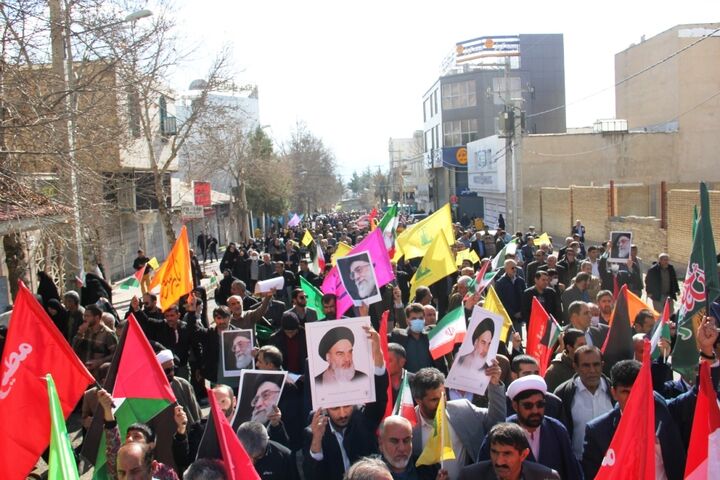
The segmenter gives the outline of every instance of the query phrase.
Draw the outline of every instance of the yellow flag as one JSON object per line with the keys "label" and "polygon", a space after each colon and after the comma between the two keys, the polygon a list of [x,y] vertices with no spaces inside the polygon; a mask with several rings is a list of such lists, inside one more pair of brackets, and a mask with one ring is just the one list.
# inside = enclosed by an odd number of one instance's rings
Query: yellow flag
{"label": "yellow flag", "polygon": [[483,308],[493,312],[503,317],[504,319],[500,337],[501,341],[507,342],[508,337],[508,333],[513,327],[512,321],[501,302],[492,285],[488,287]]}
{"label": "yellow flag", "polygon": [[448,203],[427,218],[405,230],[396,238],[396,245],[403,253],[405,260],[423,256],[430,246],[434,238],[442,234],[446,240],[448,245],[454,244],[455,240],[451,214],[450,204]]}
{"label": "yellow flag", "polygon": [[304,246],[308,246],[313,240],[313,238],[309,230],[306,230],[301,242]]}
{"label": "yellow flag", "polygon": [[456,458],[451,444],[448,422],[445,413],[445,404],[446,402],[444,392],[437,408],[434,420],[433,430],[421,454],[416,462],[416,466],[437,464],[445,460],[451,460]]}
{"label": "yellow flag", "polygon": [[352,249],[352,247],[344,242],[339,242],[337,246],[336,251],[331,257],[331,263],[334,267],[337,259],[347,255]]}
{"label": "yellow flag", "polygon": [[189,246],[186,227],[183,226],[179,236],[174,245],[167,259],[157,271],[150,284],[151,291],[155,286],[160,285],[160,290],[159,301],[161,308],[165,309],[178,301],[180,297],[190,292],[193,287],[190,265]]}
{"label": "yellow flag", "polygon": [[154,269],[155,270],[157,270],[159,268],[159,264],[157,259],[156,257],[152,257],[148,262],[148,265]]}
{"label": "yellow flag", "polygon": [[539,246],[545,244],[551,245],[551,243],[549,235],[545,232],[541,234],[541,235],[534,239],[534,245]]}
{"label": "yellow flag", "polygon": [[463,249],[465,250],[458,251],[456,255],[456,265],[461,266],[463,261],[466,260],[472,261],[470,262],[474,264],[480,262],[480,259],[474,250],[468,249]]}
{"label": "yellow flag", "polygon": [[411,280],[410,297],[412,299],[418,286],[428,286],[456,272],[457,268],[454,262],[453,255],[449,247],[444,235],[436,235]]}

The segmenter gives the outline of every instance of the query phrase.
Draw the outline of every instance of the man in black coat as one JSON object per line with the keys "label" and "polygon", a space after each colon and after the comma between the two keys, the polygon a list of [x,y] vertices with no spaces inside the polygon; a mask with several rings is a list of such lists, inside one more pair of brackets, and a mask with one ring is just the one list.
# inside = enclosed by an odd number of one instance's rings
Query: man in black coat
{"label": "man in black coat", "polygon": [[[661,253],[658,257],[658,262],[653,264],[648,270],[645,281],[647,296],[652,299],[655,310],[662,311],[666,299],[676,300],[679,290],[678,282],[676,272],[674,268],[669,262],[669,256],[665,253]],[[672,302],[670,302],[670,308],[672,314]]]}
{"label": "man in black coat", "polygon": [[535,274],[534,281],[535,283],[533,287],[528,288],[523,292],[521,304],[522,312],[522,319],[525,323],[529,323],[532,306],[533,297],[537,297],[546,312],[559,321],[562,317],[560,298],[556,291],[549,286],[549,276],[547,271],[543,270],[538,270]]}
{"label": "man in black coat", "polygon": [[378,453],[376,431],[383,416],[387,400],[388,377],[379,343],[379,334],[370,328],[370,333],[375,371],[373,376],[375,381],[376,401],[363,406],[351,405],[324,409],[319,407],[313,415],[310,425],[305,428],[304,457],[303,467],[306,479],[341,480],[346,470],[359,458]]}
{"label": "man in black coat", "polygon": [[256,471],[263,480],[299,480],[295,458],[287,447],[271,440],[265,427],[257,422],[250,421],[242,424],[237,431],[237,435],[251,459]]}
{"label": "man in black coat", "polygon": [[[641,363],[635,360],[621,360],[612,367],[611,374],[612,384],[611,393],[617,404],[614,409],[590,421],[586,426],[582,462],[585,478],[590,479],[594,478],[601,466],[603,459],[617,428],[619,421],[633,385],[641,367]],[[655,393],[655,419],[656,431],[661,449],[664,469],[667,479],[682,479],[685,467],[685,450],[678,430],[663,399]],[[661,478],[660,472],[656,472],[657,478]]]}

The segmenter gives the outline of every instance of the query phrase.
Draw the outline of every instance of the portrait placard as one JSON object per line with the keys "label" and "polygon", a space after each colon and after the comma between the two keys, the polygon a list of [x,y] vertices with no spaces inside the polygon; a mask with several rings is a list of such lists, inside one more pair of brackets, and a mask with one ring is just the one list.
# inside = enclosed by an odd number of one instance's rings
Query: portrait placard
{"label": "portrait placard", "polygon": [[252,329],[237,329],[235,330],[227,330],[222,332],[221,344],[223,363],[223,375],[226,377],[236,377],[240,376],[243,369],[254,369],[254,359],[252,356],[252,352],[254,344],[254,333]]}
{"label": "portrait placard", "polygon": [[374,265],[369,251],[364,251],[354,254],[339,258],[336,261],[340,276],[343,286],[353,301],[354,306],[358,306],[362,304],[370,305],[381,300],[380,290],[377,282]]}
{"label": "portrait placard", "polygon": [[286,371],[252,370],[242,370],[239,386],[239,394],[236,407],[231,423],[235,431],[243,423],[247,421],[256,421],[266,425],[275,405],[278,405],[283,390],[287,375]]}
{"label": "portrait placard", "polygon": [[475,306],[468,327],[467,332],[445,382],[446,386],[452,388],[481,395],[485,394],[490,378],[485,371],[496,357],[504,318],[488,310]]}
{"label": "portrait placard", "polygon": [[309,371],[308,376],[310,383],[313,409],[350,405],[357,405],[375,401],[374,365],[372,359],[371,342],[363,326],[371,326],[370,317],[353,318],[309,323],[305,324]]}
{"label": "portrait placard", "polygon": [[632,232],[628,231],[612,231],[611,234],[612,247],[610,252],[609,261],[619,263],[626,263],[631,256],[632,236]]}

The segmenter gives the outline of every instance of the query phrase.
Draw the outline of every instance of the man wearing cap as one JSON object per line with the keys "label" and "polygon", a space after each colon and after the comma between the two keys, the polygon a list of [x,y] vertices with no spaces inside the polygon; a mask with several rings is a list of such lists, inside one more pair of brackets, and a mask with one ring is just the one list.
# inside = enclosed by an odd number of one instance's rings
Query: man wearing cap
{"label": "man wearing cap", "polygon": [[[512,381],[525,376],[532,375],[539,375],[539,366],[538,362],[534,357],[523,354],[513,356],[510,366],[510,377]],[[545,396],[546,403],[545,414],[546,415],[556,419],[560,418],[562,407],[562,401],[556,396],[548,391]],[[516,413],[513,408],[512,401],[507,397],[506,407],[508,416]]]}
{"label": "man wearing cap", "polygon": [[[508,388],[507,395],[511,398],[516,414],[508,417],[507,421],[516,423],[522,427],[528,440],[530,448],[527,460],[539,463],[558,472],[561,479],[583,479],[580,464],[573,454],[570,438],[566,429],[559,421],[545,415],[545,411],[547,387],[543,378],[538,375],[527,375],[512,382]],[[481,448],[479,460],[490,460],[490,443],[487,437]]]}
{"label": "man wearing cap", "polygon": [[540,464],[527,460],[530,453],[530,447],[524,430],[519,425],[512,423],[500,423],[493,427],[488,436],[488,442],[490,446],[490,460],[481,462],[463,468],[460,473],[459,480],[489,479],[514,480],[559,480],[560,477],[557,472]]}
{"label": "man wearing cap", "polygon": [[331,329],[326,332],[320,342],[318,350],[320,357],[328,363],[328,367],[321,373],[314,378],[317,386],[334,386],[340,384],[345,384],[366,379],[367,375],[363,372],[356,370],[353,360],[353,349],[355,341],[355,336],[350,328],[343,326],[339,326]]}

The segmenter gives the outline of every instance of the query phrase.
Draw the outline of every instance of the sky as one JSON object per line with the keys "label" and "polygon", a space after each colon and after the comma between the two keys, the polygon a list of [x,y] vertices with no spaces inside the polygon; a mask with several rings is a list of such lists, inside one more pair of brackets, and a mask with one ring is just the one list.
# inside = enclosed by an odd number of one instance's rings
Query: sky
{"label": "sky", "polygon": [[440,62],[453,49],[456,42],[482,36],[528,33],[564,33],[567,127],[591,126],[596,119],[614,117],[614,55],[630,46],[679,24],[720,22],[718,2],[691,0],[681,2],[636,0],[593,2],[551,0],[544,2],[518,0],[514,2],[396,0],[353,2],[314,0],[243,1],[239,0],[179,0],[176,13],[184,42],[194,48],[193,56],[175,72],[172,82],[177,90],[186,90],[191,80],[203,77],[213,57],[223,45],[231,45],[237,82],[258,84],[260,119],[278,144],[286,139],[300,120],[335,153],[339,172],[347,182],[352,172],[366,167],[387,169],[389,137],[411,138],[413,131],[422,129],[422,96],[438,78]]}

